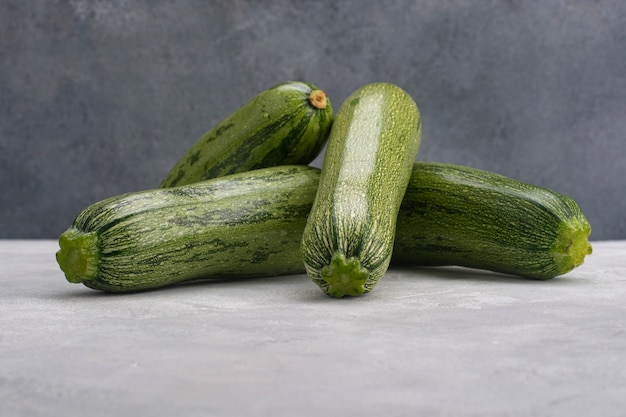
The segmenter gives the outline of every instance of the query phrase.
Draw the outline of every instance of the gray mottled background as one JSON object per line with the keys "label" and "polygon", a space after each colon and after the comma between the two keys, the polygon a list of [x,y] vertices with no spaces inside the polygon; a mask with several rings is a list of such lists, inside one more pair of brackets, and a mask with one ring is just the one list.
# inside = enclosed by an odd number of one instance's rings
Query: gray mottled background
{"label": "gray mottled background", "polygon": [[626,168],[626,4],[623,0],[535,1],[456,0],[378,1],[283,0],[279,1],[57,0],[39,1],[1,0],[0,13],[0,238],[57,238],[82,208],[100,199],[123,192],[156,187],[171,166],[199,136],[260,91],[289,79],[315,83],[327,92],[336,109],[350,93],[367,82],[394,82],[412,94],[421,110],[424,129],[419,159],[458,163],[486,169],[557,190],[578,200],[593,227],[592,239],[626,239],[626,187],[623,179]]}

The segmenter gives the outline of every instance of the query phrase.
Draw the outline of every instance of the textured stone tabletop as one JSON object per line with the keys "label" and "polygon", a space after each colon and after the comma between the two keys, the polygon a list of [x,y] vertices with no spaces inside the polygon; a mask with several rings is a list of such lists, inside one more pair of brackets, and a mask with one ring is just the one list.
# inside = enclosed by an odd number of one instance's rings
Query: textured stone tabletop
{"label": "textured stone tabletop", "polygon": [[0,416],[378,416],[625,416],[626,404],[626,241],[594,242],[594,252],[581,267],[564,276],[541,282],[459,268],[392,269],[370,295],[349,299],[330,299],[303,275],[232,281],[207,281],[129,295],[109,295],[67,282],[54,261],[57,242],[49,240],[0,240]]}

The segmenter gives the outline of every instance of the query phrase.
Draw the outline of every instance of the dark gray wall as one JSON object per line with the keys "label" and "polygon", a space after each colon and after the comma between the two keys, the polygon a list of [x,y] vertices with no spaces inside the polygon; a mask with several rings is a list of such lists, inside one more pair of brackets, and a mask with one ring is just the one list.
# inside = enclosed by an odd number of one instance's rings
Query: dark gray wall
{"label": "dark gray wall", "polygon": [[271,1],[67,0],[45,1],[1,0],[0,15],[0,238],[57,238],[83,207],[100,199],[124,192],[155,187],[173,164],[202,133],[260,91],[288,79],[315,83],[327,92],[336,108],[355,89],[368,82],[385,81],[398,84],[414,97],[423,115],[423,136],[419,159],[458,163],[491,170],[566,193],[579,201],[593,227],[592,239],[626,238],[626,189],[623,179],[626,168],[626,5],[623,0],[551,1],[422,0],[418,1]]}

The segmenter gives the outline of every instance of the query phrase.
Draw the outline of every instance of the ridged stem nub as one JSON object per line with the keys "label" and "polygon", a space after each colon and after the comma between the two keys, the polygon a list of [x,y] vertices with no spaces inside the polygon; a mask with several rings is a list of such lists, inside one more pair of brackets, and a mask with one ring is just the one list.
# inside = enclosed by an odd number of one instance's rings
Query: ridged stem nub
{"label": "ridged stem nub", "polygon": [[326,108],[328,103],[327,96],[324,91],[318,89],[314,89],[310,94],[309,96],[309,100],[311,104],[314,107],[321,110]]}
{"label": "ridged stem nub", "polygon": [[342,252],[335,252],[332,257],[330,264],[322,268],[321,272],[321,276],[324,281],[328,283],[328,287],[324,291],[332,297],[357,296],[365,292],[365,284],[369,276],[368,270],[362,267],[358,259],[354,257],[347,258]]}
{"label": "ridged stem nub", "polygon": [[583,263],[586,256],[592,253],[592,246],[588,240],[591,230],[590,226],[586,219],[571,219],[571,221],[563,224],[559,229],[556,241],[551,250],[556,270],[556,275],[564,274],[579,266]]}
{"label": "ridged stem nub", "polygon": [[79,283],[96,278],[98,273],[99,259],[98,237],[95,232],[83,232],[74,228],[70,228],[61,234],[59,241],[60,249],[56,254],[56,259],[61,269],[65,274],[67,280],[72,283]]}

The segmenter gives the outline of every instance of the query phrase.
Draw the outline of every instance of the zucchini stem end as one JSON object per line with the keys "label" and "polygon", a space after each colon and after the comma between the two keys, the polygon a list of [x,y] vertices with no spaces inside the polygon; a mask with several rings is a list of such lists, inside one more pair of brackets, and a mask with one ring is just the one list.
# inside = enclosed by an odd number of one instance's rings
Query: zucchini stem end
{"label": "zucchini stem end", "polygon": [[327,94],[323,91],[318,89],[314,89],[309,96],[309,101],[313,107],[322,110],[326,108],[328,104]]}
{"label": "zucchini stem end", "polygon": [[332,297],[339,298],[347,295],[352,296],[357,296],[367,292],[365,286],[369,276],[369,271],[360,265],[358,258],[354,257],[346,258],[345,254],[337,251],[332,257],[330,264],[322,268],[321,273],[321,278],[329,285],[324,291]]}
{"label": "zucchini stem end", "polygon": [[577,218],[564,225],[560,228],[556,242],[552,249],[555,266],[557,270],[556,275],[564,274],[583,264],[585,257],[593,252],[591,243],[587,240],[591,232],[591,227],[585,218]]}
{"label": "zucchini stem end", "polygon": [[83,232],[72,227],[63,232],[59,239],[60,250],[56,254],[56,259],[61,269],[65,274],[67,280],[72,283],[81,283],[96,278],[98,273],[99,259],[98,239],[95,232]]}

